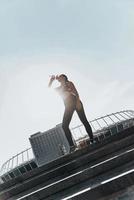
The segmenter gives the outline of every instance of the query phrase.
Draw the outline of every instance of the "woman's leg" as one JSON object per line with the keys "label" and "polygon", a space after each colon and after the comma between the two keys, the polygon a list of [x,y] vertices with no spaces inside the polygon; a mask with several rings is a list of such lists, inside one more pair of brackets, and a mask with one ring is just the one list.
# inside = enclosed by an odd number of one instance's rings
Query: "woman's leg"
{"label": "woman's leg", "polygon": [[76,108],[76,111],[78,115],[86,130],[88,134],[88,136],[89,136],[91,141],[93,142],[93,135],[91,127],[86,117],[82,102],[81,103],[81,108],[80,109]]}
{"label": "woman's leg", "polygon": [[69,128],[70,120],[71,122],[72,116],[73,114],[75,109],[72,107],[69,108],[65,107],[65,110],[62,123],[62,127],[65,133],[65,134],[70,146],[74,146],[74,144],[72,138],[71,132]]}

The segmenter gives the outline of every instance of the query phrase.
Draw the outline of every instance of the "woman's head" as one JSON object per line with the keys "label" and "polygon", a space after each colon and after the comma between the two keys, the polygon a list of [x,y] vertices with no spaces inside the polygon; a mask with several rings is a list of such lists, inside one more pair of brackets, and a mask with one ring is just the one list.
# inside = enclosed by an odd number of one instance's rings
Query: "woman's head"
{"label": "woman's head", "polygon": [[64,74],[62,74],[56,77],[56,79],[60,82],[67,82],[68,81],[68,77]]}

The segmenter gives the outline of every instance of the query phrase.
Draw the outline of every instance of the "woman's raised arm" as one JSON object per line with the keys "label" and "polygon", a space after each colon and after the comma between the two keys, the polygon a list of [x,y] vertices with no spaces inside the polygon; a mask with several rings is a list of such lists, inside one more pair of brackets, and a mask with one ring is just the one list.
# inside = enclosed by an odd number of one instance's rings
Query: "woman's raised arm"
{"label": "woman's raised arm", "polygon": [[52,75],[49,82],[48,87],[51,87],[52,84],[55,79],[55,77],[56,76]]}

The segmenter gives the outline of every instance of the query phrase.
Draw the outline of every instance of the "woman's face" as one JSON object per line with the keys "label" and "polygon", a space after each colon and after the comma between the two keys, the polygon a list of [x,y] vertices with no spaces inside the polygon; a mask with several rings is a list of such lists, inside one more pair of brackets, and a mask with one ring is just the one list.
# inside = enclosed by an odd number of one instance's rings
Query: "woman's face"
{"label": "woman's face", "polygon": [[65,77],[61,75],[56,79],[60,82],[65,82]]}

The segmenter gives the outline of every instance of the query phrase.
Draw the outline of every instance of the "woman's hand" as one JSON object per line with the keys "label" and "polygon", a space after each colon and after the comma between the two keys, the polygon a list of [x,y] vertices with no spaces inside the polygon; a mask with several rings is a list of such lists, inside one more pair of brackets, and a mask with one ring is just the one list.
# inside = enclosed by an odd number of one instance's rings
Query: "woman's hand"
{"label": "woman's hand", "polygon": [[57,74],[55,78],[57,81],[59,77]]}
{"label": "woman's hand", "polygon": [[52,75],[49,82],[48,87],[51,87],[52,83],[55,79],[55,75]]}
{"label": "woman's hand", "polygon": [[52,75],[50,79],[50,81],[54,81],[56,79],[55,75]]}

